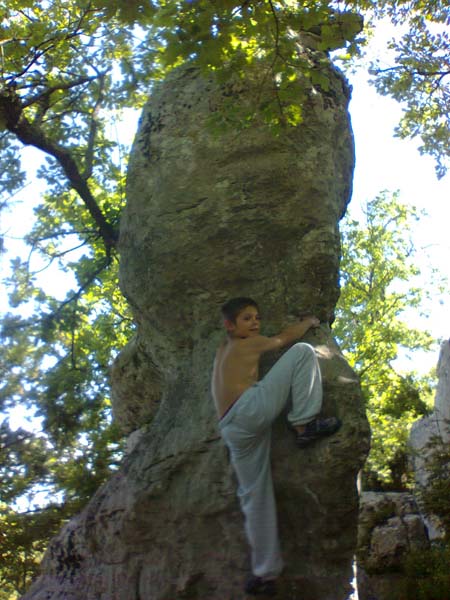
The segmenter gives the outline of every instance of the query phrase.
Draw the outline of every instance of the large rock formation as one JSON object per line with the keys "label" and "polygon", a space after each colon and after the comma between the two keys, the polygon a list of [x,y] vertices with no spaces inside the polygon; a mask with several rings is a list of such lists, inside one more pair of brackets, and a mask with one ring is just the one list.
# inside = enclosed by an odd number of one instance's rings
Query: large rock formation
{"label": "large rock formation", "polygon": [[[416,482],[414,493],[388,492],[365,492],[361,494],[357,557],[357,583],[359,600],[402,600],[408,597],[408,590],[413,583],[409,581],[404,562],[409,552],[418,550],[425,552],[430,548],[433,542],[444,537],[444,530],[439,520],[435,515],[425,514],[421,510],[421,492],[429,485],[430,475],[426,464],[433,451],[430,441],[439,440],[444,444],[448,444],[450,437],[449,424],[450,418],[450,343],[447,339],[442,343],[437,368],[438,382],[433,413],[413,424],[410,435],[410,458]],[[423,572],[418,574],[418,578],[425,577]]]}
{"label": "large rock formation", "polygon": [[[442,343],[437,368],[438,384],[435,396],[434,409],[432,414],[417,421],[412,426],[410,435],[411,457],[416,483],[416,490],[419,496],[422,489],[426,488],[429,482],[430,474],[427,468],[427,463],[433,451],[432,440],[438,440],[447,445],[450,441],[450,341],[446,340]],[[444,531],[438,518],[434,515],[426,514],[424,518],[430,538],[434,540],[444,537]]]}
{"label": "large rock formation", "polygon": [[404,559],[410,551],[426,551],[430,546],[428,535],[414,496],[408,493],[394,492],[362,492],[360,500],[360,510],[357,555],[357,578],[358,600],[403,600],[408,597],[407,591],[408,583],[404,567]]}
{"label": "large rock formation", "polygon": [[[329,75],[330,89],[307,88],[302,123],[275,138],[264,124],[255,122],[246,129],[214,134],[207,123],[232,97],[236,104],[257,102],[247,81],[230,82],[222,87],[190,68],[175,71],[156,89],[144,111],[132,153],[128,177],[128,203],[121,222],[121,285],[135,313],[137,334],[113,369],[114,410],[126,433],[132,434],[133,443],[120,471],[99,490],[83,513],[71,521],[51,544],[44,561],[44,573],[24,598],[28,600],[174,600],[178,598],[241,600],[242,582],[249,570],[249,554],[234,479],[225,448],[219,436],[209,390],[209,379],[215,348],[223,335],[218,307],[230,296],[246,294],[260,301],[267,335],[282,327],[288,316],[310,309],[321,318],[322,326],[305,338],[317,347],[324,378],[324,414],[338,414],[345,424],[337,435],[299,452],[281,419],[274,427],[273,464],[283,550],[287,566],[281,582],[280,599],[345,600],[351,592],[352,562],[356,541],[358,501],[355,479],[367,452],[369,433],[357,381],[332,339],[329,327],[338,295],[339,223],[349,200],[354,159],[352,135],[347,110],[349,92],[345,82],[324,55],[305,51],[305,60]],[[274,93],[267,80],[257,94],[260,104]]]}

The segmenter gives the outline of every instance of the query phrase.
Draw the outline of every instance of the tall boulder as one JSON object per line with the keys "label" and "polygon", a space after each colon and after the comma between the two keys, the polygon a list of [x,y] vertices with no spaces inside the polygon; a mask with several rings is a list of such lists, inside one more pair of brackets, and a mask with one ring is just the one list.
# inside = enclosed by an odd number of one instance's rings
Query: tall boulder
{"label": "tall boulder", "polygon": [[[416,491],[419,498],[421,490],[427,487],[431,475],[427,467],[427,463],[433,452],[433,440],[438,441],[447,446],[450,441],[450,340],[444,340],[441,345],[437,368],[438,383],[436,391],[433,412],[428,416],[417,421],[412,425],[409,442],[411,449],[411,458],[416,484]],[[436,515],[424,514],[424,520],[431,540],[437,540],[444,537],[444,531],[441,523]]]}
{"label": "tall boulder", "polygon": [[[176,69],[154,91],[142,115],[129,166],[127,204],[121,223],[121,286],[135,314],[136,336],[114,365],[112,376],[115,415],[133,442],[119,472],[99,490],[82,514],[73,519],[50,544],[43,566],[43,574],[24,598],[28,600],[174,600],[183,598],[237,600],[243,598],[242,583],[249,570],[249,553],[227,450],[221,440],[208,388],[215,348],[223,337],[219,308],[228,297],[248,294],[260,302],[267,335],[274,333],[298,313],[308,309],[321,318],[322,326],[305,337],[317,349],[324,380],[324,414],[341,416],[344,425],[337,435],[299,452],[282,419],[273,426],[273,470],[279,512],[281,543],[287,566],[280,583],[282,599],[346,600],[351,592],[352,562],[356,541],[358,506],[356,479],[368,449],[369,431],[361,401],[359,383],[332,339],[330,326],[339,292],[338,273],[340,250],[338,224],[350,199],[354,156],[352,135],[347,108],[350,90],[324,54],[305,50],[305,59],[328,76],[329,88],[306,87],[302,122],[276,138],[264,123],[253,122],[246,128],[215,133],[209,123],[232,99],[236,106],[262,103],[275,92],[263,76],[256,96],[255,87],[242,80],[221,85],[192,68]],[[267,369],[277,356],[270,356],[262,368]]]}
{"label": "tall boulder", "polygon": [[365,492],[361,493],[357,558],[357,583],[359,600],[401,600],[408,597],[408,590],[413,585],[420,585],[426,575],[432,575],[423,569],[417,575],[417,582],[411,581],[411,573],[405,570],[405,559],[409,553],[419,551],[426,554],[434,542],[444,537],[445,532],[438,516],[423,512],[421,493],[430,484],[430,478],[437,475],[430,473],[427,462],[433,451],[432,441],[448,445],[450,438],[449,424],[450,420],[450,341],[446,340],[442,343],[437,368],[438,383],[435,397],[434,410],[430,415],[415,422],[411,428],[410,439],[410,457],[416,483],[414,493],[396,492]]}

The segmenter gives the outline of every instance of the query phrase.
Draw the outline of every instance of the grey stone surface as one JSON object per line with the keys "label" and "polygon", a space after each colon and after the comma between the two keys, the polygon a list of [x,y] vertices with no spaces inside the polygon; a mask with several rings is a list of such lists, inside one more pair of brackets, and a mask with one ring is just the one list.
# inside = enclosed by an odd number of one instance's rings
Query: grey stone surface
{"label": "grey stone surface", "polygon": [[[122,469],[99,490],[83,513],[71,521],[52,542],[43,563],[43,575],[26,595],[26,600],[173,600],[184,598],[235,600],[243,598],[242,583],[249,570],[243,520],[236,497],[236,484],[218,428],[208,388],[215,348],[223,335],[218,307],[230,296],[246,294],[260,300],[267,335],[275,332],[300,311],[311,310],[321,318],[322,326],[306,337],[319,353],[325,388],[324,413],[340,415],[344,424],[339,434],[299,452],[280,418],[273,430],[273,466],[283,552],[287,566],[279,585],[282,600],[345,600],[351,592],[352,562],[356,541],[358,505],[356,477],[368,450],[369,431],[357,380],[332,339],[329,327],[338,295],[339,234],[337,225],[349,201],[354,160],[352,135],[347,109],[349,94],[345,81],[323,55],[304,53],[307,60],[319,61],[329,74],[331,89],[307,88],[303,122],[276,139],[263,124],[256,123],[244,130],[214,135],[206,123],[231,97],[237,104],[257,101],[248,82],[230,83],[220,87],[191,68],[175,71],[155,90],[142,116],[129,167],[127,206],[121,222],[121,285],[134,311],[138,334],[113,367],[114,412],[126,433],[135,432]],[[274,92],[268,87],[259,91],[258,102]],[[276,357],[270,357],[263,368],[268,368]]]}
{"label": "grey stone surface", "polygon": [[[121,352],[112,367],[110,376],[111,388],[111,399],[114,419],[118,423],[125,434],[130,434],[143,424],[149,423],[157,411],[160,403],[162,382],[158,370],[151,357],[137,338],[133,338]],[[148,380],[153,381],[150,389],[146,384]]]}
{"label": "grey stone surface", "polygon": [[420,489],[426,486],[429,480],[426,463],[430,450],[427,446],[433,437],[439,437],[445,444],[450,440],[448,421],[450,414],[450,341],[444,341],[441,346],[437,369],[438,383],[433,414],[413,424],[410,435],[411,457],[416,483],[414,494],[373,492],[364,492],[361,497],[358,540],[357,567],[357,584],[359,600],[390,600],[403,599],[406,579],[402,567],[402,559],[408,551],[429,547],[430,543],[443,537],[444,532],[437,516],[423,514],[420,509]]}
{"label": "grey stone surface", "polygon": [[[420,497],[420,490],[428,485],[429,475],[426,467],[426,463],[431,453],[429,445],[433,438],[441,439],[444,444],[450,443],[450,341],[442,341],[437,368],[438,384],[436,391],[434,409],[432,414],[417,421],[412,425],[409,442],[411,449],[410,457],[412,462],[418,494]],[[436,540],[444,537],[444,531],[438,517],[424,514],[423,518],[429,532],[430,539]]]}
{"label": "grey stone surface", "polygon": [[413,494],[394,492],[363,492],[360,499],[360,509],[357,558],[357,578],[358,600],[399,600],[404,598],[405,581],[402,566],[403,559],[408,551],[429,548],[429,538]]}

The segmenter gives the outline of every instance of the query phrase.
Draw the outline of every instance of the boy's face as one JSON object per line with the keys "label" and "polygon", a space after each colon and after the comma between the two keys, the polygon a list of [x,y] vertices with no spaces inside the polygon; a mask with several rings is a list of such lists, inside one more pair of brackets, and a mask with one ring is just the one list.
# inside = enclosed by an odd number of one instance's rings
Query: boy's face
{"label": "boy's face", "polygon": [[234,323],[228,320],[225,321],[225,326],[229,334],[233,337],[246,338],[259,335],[261,318],[256,307],[251,305],[246,307],[238,314]]}

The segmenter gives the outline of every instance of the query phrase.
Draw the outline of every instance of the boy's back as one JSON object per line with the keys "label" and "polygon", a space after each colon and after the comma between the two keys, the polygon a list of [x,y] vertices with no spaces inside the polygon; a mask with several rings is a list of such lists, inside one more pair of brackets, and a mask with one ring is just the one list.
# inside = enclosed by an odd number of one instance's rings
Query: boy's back
{"label": "boy's back", "polygon": [[260,349],[261,345],[255,338],[239,339],[230,338],[224,341],[219,347],[216,353],[212,378],[212,393],[219,419],[241,395],[258,380]]}

